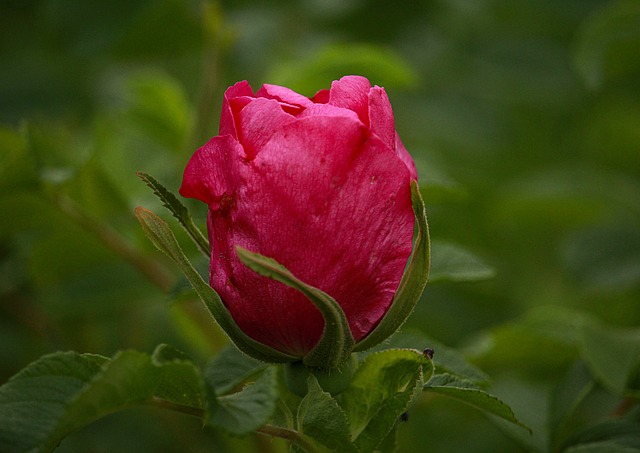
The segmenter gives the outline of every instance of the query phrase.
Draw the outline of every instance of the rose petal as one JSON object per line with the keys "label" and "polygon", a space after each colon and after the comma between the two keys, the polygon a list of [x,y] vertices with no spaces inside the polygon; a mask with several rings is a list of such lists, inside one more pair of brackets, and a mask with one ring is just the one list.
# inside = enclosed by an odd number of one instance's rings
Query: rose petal
{"label": "rose petal", "polygon": [[230,109],[234,127],[233,131],[235,135],[232,136],[239,140],[242,133],[241,129],[240,118],[240,113],[247,105],[255,100],[255,97],[244,96],[240,96],[228,100],[229,107]]}
{"label": "rose petal", "polygon": [[295,117],[283,111],[281,104],[276,100],[261,98],[255,99],[239,113],[240,135],[239,139],[243,146],[247,158],[253,159],[263,146],[279,128],[285,124],[295,121]]}
{"label": "rose petal", "polygon": [[356,340],[365,336],[385,313],[399,284],[411,247],[414,223],[410,198],[409,173],[395,152],[374,136],[370,136],[360,121],[341,116],[313,116],[282,126],[264,146],[254,160],[236,168],[235,179],[243,181],[234,196],[231,212],[213,211],[211,222],[216,245],[212,253],[211,284],[222,296],[239,326],[255,339],[285,352],[302,356],[314,346],[322,333],[323,321],[317,309],[304,296],[280,283],[257,275],[239,262],[233,249],[235,244],[276,259],[302,280],[325,291],[336,299],[344,309]]}
{"label": "rose petal", "polygon": [[365,125],[369,126],[368,107],[368,96],[371,86],[369,82],[366,78],[359,76],[346,76],[332,83],[330,91],[330,104],[338,107],[342,107],[354,111]]}
{"label": "rose petal", "polygon": [[238,138],[236,126],[232,109],[230,103],[232,99],[242,96],[253,98],[253,91],[247,80],[238,82],[226,90],[223,99],[223,104],[221,114],[219,131],[219,135],[230,135],[236,138]]}
{"label": "rose petal", "polygon": [[319,91],[311,98],[312,102],[319,104],[325,104],[329,102],[330,98],[330,90],[326,89],[324,89]]}
{"label": "rose petal", "polygon": [[344,108],[336,107],[332,105],[328,104],[314,104],[302,111],[297,117],[299,118],[303,118],[311,116],[322,116],[345,117],[360,122],[360,120],[356,113],[350,110]]}
{"label": "rose petal", "polygon": [[211,209],[218,209],[220,200],[226,195],[232,193],[235,183],[233,179],[237,171],[236,167],[240,164],[244,154],[242,147],[234,138],[228,135],[215,137],[196,151],[189,161],[185,169],[181,186],[178,192],[184,197],[198,199],[208,204]]}
{"label": "rose petal", "polygon": [[396,132],[392,108],[385,90],[375,85],[369,92],[368,97],[368,115],[370,123],[370,130],[379,137],[389,148],[394,149],[396,144],[395,139]]}
{"label": "rose petal", "polygon": [[257,93],[257,96],[275,100],[294,106],[304,108],[312,104],[312,101],[308,98],[288,88],[276,85],[264,84]]}

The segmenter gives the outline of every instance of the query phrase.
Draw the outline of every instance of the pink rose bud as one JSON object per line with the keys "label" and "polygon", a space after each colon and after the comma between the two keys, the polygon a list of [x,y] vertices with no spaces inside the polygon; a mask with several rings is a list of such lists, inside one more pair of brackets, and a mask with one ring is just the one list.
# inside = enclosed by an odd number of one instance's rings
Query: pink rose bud
{"label": "pink rose bud", "polygon": [[417,177],[415,165],[396,133],[391,105],[384,89],[370,84],[365,77],[349,76],[333,82],[330,90],[322,90],[310,99],[284,87],[266,84],[255,93],[246,81],[236,83],[225,92],[219,134],[195,152],[187,165],[180,191],[181,195],[201,200],[209,205],[208,228],[211,247],[210,284],[219,295],[240,329],[254,340],[291,356],[303,358],[318,343],[323,333],[324,319],[320,312],[304,294],[275,280],[259,275],[241,262],[236,252],[236,246],[275,259],[300,280],[329,294],[342,307],[355,343],[367,337],[390,309],[412,251],[414,220],[411,184]]}

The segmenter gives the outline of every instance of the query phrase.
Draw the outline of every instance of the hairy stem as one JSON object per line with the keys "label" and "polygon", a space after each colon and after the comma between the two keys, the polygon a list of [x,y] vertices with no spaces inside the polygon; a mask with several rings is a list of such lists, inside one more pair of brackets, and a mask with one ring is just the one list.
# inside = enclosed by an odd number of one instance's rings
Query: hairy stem
{"label": "hairy stem", "polygon": [[312,445],[297,431],[272,425],[266,425],[257,430],[258,433],[273,437],[278,437],[289,441],[304,449],[307,453],[312,453],[316,452],[316,448]]}

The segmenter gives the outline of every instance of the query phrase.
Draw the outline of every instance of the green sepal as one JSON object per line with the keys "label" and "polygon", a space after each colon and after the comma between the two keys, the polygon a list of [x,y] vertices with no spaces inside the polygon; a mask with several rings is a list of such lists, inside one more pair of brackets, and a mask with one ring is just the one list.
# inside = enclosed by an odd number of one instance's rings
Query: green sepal
{"label": "green sepal", "polygon": [[282,363],[295,361],[299,359],[269,347],[252,339],[239,328],[224,305],[220,297],[203,279],[191,264],[180,247],[175,237],[166,222],[152,212],[142,207],[136,207],[135,213],[146,235],[157,248],[175,262],[187,278],[218,324],[240,350],[246,354],[261,361],[276,363]]}
{"label": "green sepal", "polygon": [[355,345],[354,351],[362,351],[377,345],[395,333],[410,315],[421,296],[428,279],[430,264],[430,242],[425,207],[416,181],[412,181],[411,188],[412,205],[417,224],[417,232],[413,252],[409,260],[408,264],[390,308],[375,329],[367,336]]}
{"label": "green sepal", "polygon": [[303,282],[294,276],[290,271],[273,259],[249,251],[236,245],[236,251],[240,260],[253,271],[263,276],[273,279],[299,291],[307,297],[321,313],[325,322],[321,338],[314,348],[303,358],[303,362],[306,366],[321,369],[332,369],[341,366],[349,357],[353,349],[354,342],[345,313],[337,302],[330,296],[322,291]]}
{"label": "green sepal", "polygon": [[162,202],[165,207],[170,211],[189,235],[202,253],[209,258],[210,252],[209,242],[206,237],[195,224],[187,209],[172,192],[167,189],[154,178],[148,174],[143,172],[137,172],[137,176],[147,185]]}

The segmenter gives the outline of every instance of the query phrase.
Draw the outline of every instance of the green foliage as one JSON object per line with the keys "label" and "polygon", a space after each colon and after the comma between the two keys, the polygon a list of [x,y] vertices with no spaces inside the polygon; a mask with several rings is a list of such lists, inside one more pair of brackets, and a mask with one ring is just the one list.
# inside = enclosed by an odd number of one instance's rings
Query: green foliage
{"label": "green foliage", "polygon": [[511,422],[526,427],[518,421],[510,407],[499,399],[476,387],[473,382],[446,374],[436,374],[425,385],[424,389],[428,392],[432,392],[462,401],[486,412],[497,416]]}
{"label": "green foliage", "polygon": [[152,356],[133,351],[120,352],[111,360],[101,356],[68,352],[45,356],[22,371],[0,388],[0,413],[2,417],[0,440],[3,451],[51,451],[66,436],[77,429],[112,412],[138,404],[151,402],[153,398],[158,398],[165,402],[197,407],[202,404],[202,383],[198,372],[191,362],[175,355],[164,346],[160,346]]}
{"label": "green foliage", "polygon": [[203,373],[185,354],[170,346],[160,345],[151,356],[135,351],[120,352],[111,359],[102,356],[67,352],[45,356],[28,366],[0,388],[0,445],[4,451],[51,451],[69,434],[110,413],[139,405],[151,405],[201,417],[205,425],[237,435],[245,435],[259,429],[268,434],[279,433],[307,451],[323,450],[372,452],[380,443],[393,444],[387,438],[403,413],[418,401],[423,389],[455,398],[514,423],[519,423],[505,404],[476,387],[473,383],[445,374],[434,375],[432,361],[420,352],[409,349],[389,349],[369,354],[358,368],[346,390],[337,398],[322,390],[314,375],[308,377],[308,391],[297,406],[296,431],[267,424],[274,418],[279,394],[277,369],[240,354],[237,350],[228,348],[210,362]]}

